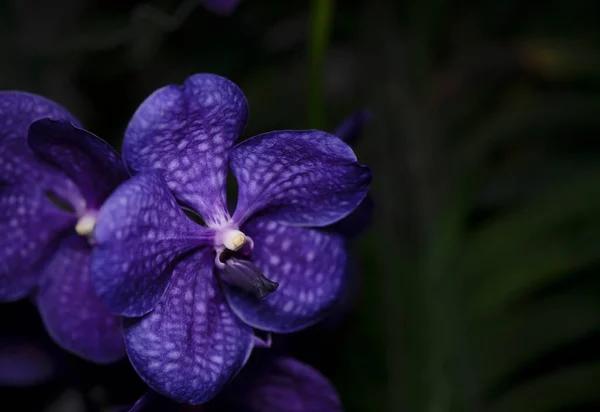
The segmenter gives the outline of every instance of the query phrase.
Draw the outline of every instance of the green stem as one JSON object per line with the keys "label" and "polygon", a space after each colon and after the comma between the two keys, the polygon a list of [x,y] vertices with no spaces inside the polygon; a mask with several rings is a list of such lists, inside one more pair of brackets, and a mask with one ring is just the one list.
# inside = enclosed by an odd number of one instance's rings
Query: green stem
{"label": "green stem", "polygon": [[324,97],[323,88],[324,66],[325,57],[330,38],[333,19],[334,0],[311,0],[310,41],[310,56],[308,109],[309,123],[310,127],[320,129],[324,128]]}

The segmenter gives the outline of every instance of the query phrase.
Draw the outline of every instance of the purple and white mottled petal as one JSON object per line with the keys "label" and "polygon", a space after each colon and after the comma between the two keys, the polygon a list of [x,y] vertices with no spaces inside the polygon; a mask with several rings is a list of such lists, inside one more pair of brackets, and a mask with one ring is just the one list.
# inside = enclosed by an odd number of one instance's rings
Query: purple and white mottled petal
{"label": "purple and white mottled petal", "polygon": [[165,296],[153,311],[141,318],[124,320],[124,337],[130,361],[141,378],[153,389],[163,395],[181,402],[192,404],[204,403],[216,396],[227,382],[238,373],[245,363],[253,346],[253,331],[232,313],[219,290],[218,281],[213,272],[213,252],[207,247],[179,262],[174,271],[172,283]]}
{"label": "purple and white mottled petal", "polygon": [[286,226],[260,218],[254,218],[241,229],[253,239],[255,247],[252,253],[252,261],[261,270],[267,278],[280,284],[278,289],[261,300],[229,285],[223,284],[223,289],[232,309],[244,322],[257,329],[279,333],[290,333],[314,324],[325,316],[339,297],[343,289],[343,277],[347,260],[343,236],[314,229]]}
{"label": "purple and white mottled petal", "polygon": [[92,256],[91,271],[92,283],[97,293],[103,301],[113,312],[127,316],[140,316],[149,312],[155,307],[164,294],[170,281],[173,266],[179,258],[193,249],[212,241],[211,231],[196,224],[185,215],[158,172],[150,170],[140,173],[124,183],[106,200],[98,215],[94,236],[96,243]]}
{"label": "purple and white mottled petal", "polygon": [[256,359],[252,359],[250,363],[222,396],[217,399],[217,411],[256,412],[342,412],[343,409],[337,393],[333,385],[317,371],[308,365],[289,357],[275,357],[266,353]]}
{"label": "purple and white mottled petal", "polygon": [[219,76],[208,74],[198,74],[188,78],[182,86],[172,85],[159,89],[146,99],[135,113],[127,128],[123,145],[123,154],[126,165],[130,171],[137,172],[145,168],[160,170],[176,198],[197,211],[209,226],[227,221],[229,215],[226,205],[225,190],[228,162],[228,152],[244,129],[248,118],[248,107],[246,99],[241,90],[232,82]]}
{"label": "purple and white mottled petal", "polygon": [[348,144],[352,144],[358,140],[364,129],[366,124],[371,118],[371,111],[362,109],[356,112],[344,119],[332,133]]}
{"label": "purple and white mottled petal", "polygon": [[56,365],[54,359],[38,345],[31,341],[22,339],[14,340],[1,339],[0,344],[0,386],[17,387],[24,387],[37,385],[48,381],[54,377],[56,370]]}
{"label": "purple and white mottled petal", "polygon": [[95,294],[91,287],[89,269],[91,249],[86,240],[74,233],[65,239],[45,267],[37,297],[37,305],[44,323],[51,337],[63,348],[83,358],[94,362],[103,363],[113,362],[123,357],[125,353],[119,318],[110,312]]}
{"label": "purple and white mottled petal", "polygon": [[62,106],[46,98],[30,93],[18,91],[0,91],[0,143],[9,138],[17,138],[26,139],[29,126],[35,121],[43,118],[62,119],[69,121],[77,126],[80,123]]}
{"label": "purple and white mottled petal", "polygon": [[324,226],[340,220],[351,212],[365,198],[371,179],[371,173],[368,167],[359,164],[351,148],[334,135],[319,131],[281,131],[263,134],[247,140],[236,146],[230,151],[231,165],[239,186],[238,204],[232,220],[240,225],[253,214],[259,212],[281,223],[297,226]]}
{"label": "purple and white mottled petal", "polygon": [[30,124],[39,119],[45,118],[64,119],[78,125],[77,120],[61,106],[43,97],[24,92],[12,91],[0,92],[0,183],[12,183],[21,182],[34,183],[39,186],[51,189],[57,194],[70,202],[75,209],[80,210],[84,207],[84,202],[77,187],[60,171],[37,158],[27,145],[27,135]]}
{"label": "purple and white mottled petal", "polygon": [[0,265],[0,301],[11,301],[20,299],[28,295],[37,284],[44,259],[51,255],[54,249],[53,242],[61,237],[63,232],[74,225],[76,220],[75,216],[67,213],[53,206],[42,189],[36,186],[28,184],[0,186]]}
{"label": "purple and white mottled petal", "polygon": [[239,4],[240,0],[202,0],[203,5],[208,9],[213,12],[217,14],[224,15],[228,15],[232,13],[235,9],[238,4]]}
{"label": "purple and white mottled petal", "polygon": [[28,142],[33,151],[42,159],[63,172],[77,185],[87,201],[87,209],[98,209],[109,194],[122,182],[128,177],[127,173],[119,155],[109,144],[86,130],[73,126],[70,122],[62,120],[41,119],[31,124],[29,131]]}

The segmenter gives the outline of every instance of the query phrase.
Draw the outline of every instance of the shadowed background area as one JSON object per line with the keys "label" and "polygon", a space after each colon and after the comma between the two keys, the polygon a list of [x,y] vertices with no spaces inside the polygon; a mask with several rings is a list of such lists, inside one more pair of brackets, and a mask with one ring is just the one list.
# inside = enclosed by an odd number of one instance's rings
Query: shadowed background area
{"label": "shadowed background area", "polygon": [[[512,0],[312,0],[244,0],[229,17],[211,13],[195,0],[120,1],[116,0],[5,0],[0,3],[0,89],[31,91],[61,103],[79,118],[86,128],[119,148],[130,116],[147,95],[168,83],[180,83],[192,73],[211,72],[230,78],[244,90],[250,105],[250,118],[245,137],[277,129],[332,129],[356,109],[369,108],[372,118],[354,147],[362,162],[373,167],[373,225],[352,243],[354,283],[343,309],[324,322],[296,335],[274,337],[275,348],[316,367],[335,384],[347,411],[432,412],[547,412],[600,410],[600,36],[597,21],[600,3],[586,0],[551,0],[541,3]],[[108,411],[115,405],[133,403],[146,389],[126,360],[111,366],[91,365],[61,351],[46,336],[36,311],[28,302],[0,305],[0,369],[2,410],[81,412]],[[9,387],[3,377],[16,357],[36,359],[43,380],[30,387]]]}

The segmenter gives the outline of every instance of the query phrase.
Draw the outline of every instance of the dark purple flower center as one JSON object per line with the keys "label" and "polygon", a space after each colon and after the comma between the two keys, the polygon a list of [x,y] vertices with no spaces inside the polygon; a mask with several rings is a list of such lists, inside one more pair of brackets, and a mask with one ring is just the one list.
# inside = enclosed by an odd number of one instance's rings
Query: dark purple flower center
{"label": "dark purple flower center", "polygon": [[249,257],[254,247],[254,243],[252,239],[244,234],[234,223],[229,223],[216,230],[214,240],[214,249],[216,253],[215,264],[219,271],[221,278],[229,284],[257,297],[258,298],[263,298],[278,288],[278,283],[272,281],[265,277],[261,270],[250,261]]}

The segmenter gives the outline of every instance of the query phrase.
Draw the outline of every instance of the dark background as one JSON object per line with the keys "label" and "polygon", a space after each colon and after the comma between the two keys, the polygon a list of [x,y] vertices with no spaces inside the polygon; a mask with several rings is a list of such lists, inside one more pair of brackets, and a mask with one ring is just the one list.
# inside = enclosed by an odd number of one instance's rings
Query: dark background
{"label": "dark background", "polygon": [[[372,227],[352,244],[361,280],[347,312],[298,335],[275,338],[277,350],[285,350],[322,371],[336,386],[347,411],[434,412],[547,412],[600,410],[600,53],[600,2],[589,0],[544,1],[490,0],[337,0],[329,20],[315,18],[330,0],[244,0],[232,16],[216,16],[194,1],[0,0],[0,89],[33,91],[61,103],[79,118],[85,127],[119,148],[125,126],[138,105],[155,89],[202,71],[224,75],[239,84],[249,100],[251,114],[246,136],[276,129],[333,128],[355,109],[370,108],[373,117],[355,148],[361,162],[372,165],[374,210]],[[58,350],[43,333],[37,313],[27,302],[0,305],[0,337],[5,341],[19,338],[32,341],[50,352],[58,374],[48,382],[29,388],[0,388],[0,411],[106,411],[110,405],[134,402],[146,389],[126,362],[108,367],[88,364]]]}

